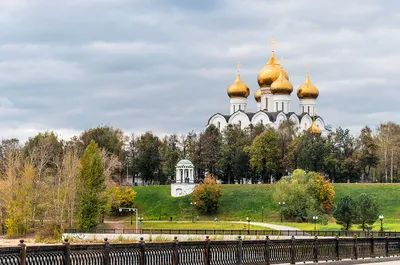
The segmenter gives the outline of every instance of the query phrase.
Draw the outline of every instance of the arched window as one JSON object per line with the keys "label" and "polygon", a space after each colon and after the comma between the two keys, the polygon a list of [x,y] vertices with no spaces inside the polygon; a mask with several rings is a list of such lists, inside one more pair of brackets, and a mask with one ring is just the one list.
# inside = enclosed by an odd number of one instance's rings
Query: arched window
{"label": "arched window", "polygon": [[241,128],[241,123],[240,119],[238,123],[239,125]]}
{"label": "arched window", "polygon": [[308,112],[310,115],[310,106],[308,106]]}
{"label": "arched window", "polygon": [[217,122],[217,126],[219,130],[220,128],[220,122]]}
{"label": "arched window", "polygon": [[282,102],[281,106],[282,104],[282,109],[280,110],[284,111],[284,102]]}
{"label": "arched window", "polygon": [[276,111],[278,111],[278,102],[276,102]]}
{"label": "arched window", "polygon": [[266,103],[266,108],[268,112],[268,98],[265,99]]}
{"label": "arched window", "polygon": [[236,112],[236,108],[235,107],[237,106],[233,105],[233,112]]}
{"label": "arched window", "polygon": [[302,110],[303,114],[305,111],[305,107],[303,105]]}
{"label": "arched window", "polygon": [[261,118],[260,123],[262,126],[263,124],[263,120]]}

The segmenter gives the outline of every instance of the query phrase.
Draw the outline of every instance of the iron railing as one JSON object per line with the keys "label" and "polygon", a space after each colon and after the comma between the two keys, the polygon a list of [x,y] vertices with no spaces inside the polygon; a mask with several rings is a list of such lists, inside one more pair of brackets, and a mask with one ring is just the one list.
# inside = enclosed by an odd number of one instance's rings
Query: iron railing
{"label": "iron railing", "polygon": [[400,238],[376,238],[372,237],[368,238],[338,238],[324,238],[300,239],[270,240],[268,236],[263,240],[242,240],[239,235],[238,240],[226,241],[211,241],[207,235],[206,241],[197,241],[179,242],[175,236],[174,242],[158,243],[145,243],[142,238],[138,243],[120,244],[110,244],[106,238],[102,244],[70,244],[67,239],[62,245],[26,246],[22,239],[17,247],[0,247],[0,265],[45,265],[49,264],[64,265],[121,265],[125,264],[140,265],[220,265],[267,264],[287,263],[294,264],[298,262],[338,261],[344,259],[359,259],[396,256],[400,254]]}
{"label": "iron railing", "polygon": [[367,231],[331,231],[297,230],[231,230],[187,229],[116,229],[65,229],[63,233],[69,233],[73,234],[78,233],[101,234],[149,234],[172,235],[246,235],[267,236],[265,235],[276,236],[308,236],[329,237],[333,237],[337,236],[342,237],[351,237],[355,235],[358,237],[368,237],[372,235],[375,237],[400,237],[400,232],[393,231],[389,232]]}

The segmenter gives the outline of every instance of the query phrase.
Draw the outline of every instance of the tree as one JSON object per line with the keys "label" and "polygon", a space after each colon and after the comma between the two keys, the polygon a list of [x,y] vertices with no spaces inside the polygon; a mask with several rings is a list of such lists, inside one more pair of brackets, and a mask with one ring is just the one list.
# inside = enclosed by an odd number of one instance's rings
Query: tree
{"label": "tree", "polygon": [[95,141],[100,149],[104,149],[122,159],[123,152],[124,138],[123,133],[120,129],[109,126],[100,126],[98,127],[89,129],[82,133],[79,138],[83,145],[84,150],[90,143],[93,139]]}
{"label": "tree", "polygon": [[313,215],[318,214],[320,215],[329,214],[332,208],[334,196],[334,188],[326,178],[315,172],[310,172],[306,173],[304,170],[296,169],[292,175],[281,178],[276,187],[275,199],[277,203],[283,201],[286,203],[282,212],[285,217],[291,219],[295,219],[299,221],[303,221],[310,220]]}
{"label": "tree", "polygon": [[102,160],[98,146],[94,140],[91,140],[84,153],[81,159],[81,163],[78,178],[78,188],[77,209],[78,226],[85,229],[96,227],[104,210],[104,206],[105,178],[103,170]]}
{"label": "tree", "polygon": [[352,224],[353,224],[358,221],[357,220],[358,215],[357,212],[358,210],[356,202],[353,200],[351,196],[346,196],[342,198],[341,198],[336,208],[333,213],[333,217],[336,218],[336,223],[343,226],[346,230],[349,230]]}
{"label": "tree", "polygon": [[325,141],[323,136],[317,135],[307,132],[305,132],[299,139],[297,145],[297,149],[295,157],[297,160],[297,166],[302,169],[308,171],[323,172],[323,162],[326,155]]}
{"label": "tree", "polygon": [[200,153],[201,158],[207,171],[215,176],[217,164],[220,157],[221,143],[221,135],[218,128],[213,125],[209,125],[206,129],[204,133],[200,135],[200,140],[202,147]]}
{"label": "tree", "polygon": [[113,212],[117,215],[119,207],[132,208],[134,205],[134,200],[136,196],[136,192],[130,187],[120,187],[116,186],[108,189],[108,204],[109,212]]}
{"label": "tree", "polygon": [[166,179],[170,179],[171,180],[175,174],[175,168],[177,163],[182,156],[181,152],[178,147],[179,142],[176,134],[174,134],[169,136],[165,136],[161,142],[159,151],[160,153],[161,166],[162,174],[162,183],[166,183]]}
{"label": "tree", "polygon": [[193,201],[196,202],[196,208],[207,214],[211,214],[217,211],[221,204],[220,199],[222,195],[222,190],[218,187],[216,183],[216,179],[210,174],[206,176],[201,184],[196,186],[193,193]]}
{"label": "tree", "polygon": [[376,200],[372,195],[363,193],[357,199],[357,205],[358,209],[357,216],[357,222],[361,224],[363,231],[365,230],[366,225],[372,225],[377,219],[379,212],[379,208],[378,204]]}
{"label": "tree", "polygon": [[159,150],[160,146],[160,141],[158,137],[154,135],[150,132],[146,132],[146,133],[140,136],[136,141],[136,151],[137,151],[135,159],[135,164],[140,175],[145,182],[152,182],[158,175],[158,180],[160,184],[160,172],[161,162]]}
{"label": "tree", "polygon": [[363,171],[364,179],[369,179],[370,173],[372,168],[377,166],[379,161],[378,152],[378,146],[375,139],[372,135],[372,130],[366,125],[361,131],[361,133],[357,140],[357,144],[358,158],[360,166]]}
{"label": "tree", "polygon": [[251,145],[245,148],[246,153],[250,156],[250,166],[256,170],[265,182],[269,182],[276,173],[279,168],[281,161],[281,150],[279,146],[279,140],[277,135],[274,129],[270,128],[265,132],[256,137]]}

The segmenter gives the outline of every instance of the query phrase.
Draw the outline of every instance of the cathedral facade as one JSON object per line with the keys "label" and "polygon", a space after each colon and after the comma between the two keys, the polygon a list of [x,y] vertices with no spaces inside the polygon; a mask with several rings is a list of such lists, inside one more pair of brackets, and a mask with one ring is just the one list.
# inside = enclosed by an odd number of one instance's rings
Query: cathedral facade
{"label": "cathedral facade", "polygon": [[293,86],[289,80],[289,76],[275,57],[274,49],[272,49],[272,54],[268,62],[258,73],[258,80],[259,88],[254,94],[254,98],[257,103],[257,111],[252,111],[248,110],[247,101],[250,94],[250,89],[241,79],[239,68],[236,80],[228,87],[227,92],[230,99],[230,110],[229,114],[216,113],[208,119],[208,125],[214,124],[221,132],[228,124],[239,124],[243,129],[251,125],[262,124],[278,128],[281,123],[287,120],[292,121],[299,132],[306,130],[319,134],[325,130],[325,124],[323,119],[317,115],[317,99],[319,95],[319,89],[311,82],[308,72],[306,75],[305,82],[297,88],[297,95],[300,105],[297,112],[292,111],[291,106],[291,95],[293,91]]}

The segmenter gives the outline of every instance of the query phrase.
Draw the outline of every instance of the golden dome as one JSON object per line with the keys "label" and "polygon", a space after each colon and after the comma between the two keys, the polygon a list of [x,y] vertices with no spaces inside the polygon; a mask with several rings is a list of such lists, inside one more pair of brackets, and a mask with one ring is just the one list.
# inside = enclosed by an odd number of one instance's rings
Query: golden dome
{"label": "golden dome", "polygon": [[317,135],[321,135],[321,130],[316,124],[314,120],[313,121],[311,126],[310,129],[309,127],[307,131],[312,134]]}
{"label": "golden dome", "polygon": [[239,72],[236,79],[228,88],[227,91],[229,97],[232,98],[241,98],[245,97],[246,98],[249,96],[250,92],[250,90],[246,84],[241,80]]}
{"label": "golden dome", "polygon": [[282,67],[278,78],[270,86],[272,94],[286,94],[290,95],[291,94],[293,90],[293,86],[286,78],[283,71],[284,71]]}
{"label": "golden dome", "polygon": [[[259,71],[258,76],[258,83],[260,87],[268,87],[279,77],[281,70],[281,66],[277,59],[276,59],[273,51],[272,54],[267,64]],[[283,73],[286,79],[289,80],[289,78],[288,73],[284,70],[283,69]]]}
{"label": "golden dome", "polygon": [[318,98],[319,94],[319,90],[318,89],[315,85],[311,83],[308,72],[306,76],[306,81],[298,88],[297,93],[298,98],[302,99],[305,98],[311,98],[315,99]]}
{"label": "golden dome", "polygon": [[259,102],[257,103],[261,102],[261,89],[260,88],[255,92],[254,97],[256,101],[257,102]]}

